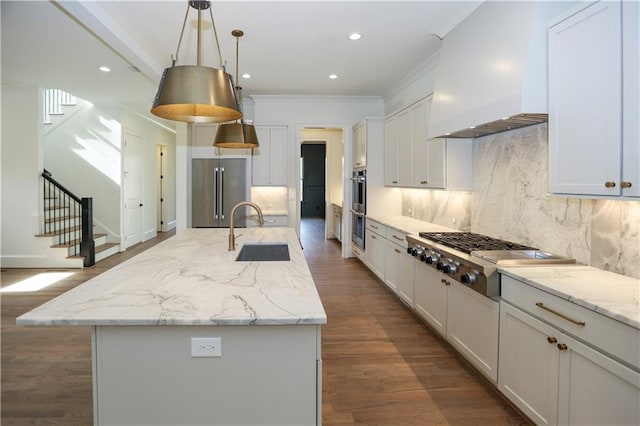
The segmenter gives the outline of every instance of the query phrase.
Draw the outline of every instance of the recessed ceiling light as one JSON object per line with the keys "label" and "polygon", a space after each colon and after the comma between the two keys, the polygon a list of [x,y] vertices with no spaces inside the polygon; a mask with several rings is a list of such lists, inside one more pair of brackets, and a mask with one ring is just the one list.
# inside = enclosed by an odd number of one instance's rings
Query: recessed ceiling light
{"label": "recessed ceiling light", "polygon": [[337,79],[338,77],[338,75],[336,74],[330,74],[329,77],[329,79]]}
{"label": "recessed ceiling light", "polygon": [[112,70],[108,67],[106,66],[103,66],[99,67],[99,70],[105,72],[109,72]]}
{"label": "recessed ceiling light", "polygon": [[348,36],[349,40],[356,41],[356,40],[360,40],[362,38],[362,34],[355,32]]}
{"label": "recessed ceiling light", "polygon": [[242,76],[242,78],[246,79],[250,79],[252,76],[251,74],[247,73],[243,73]]}

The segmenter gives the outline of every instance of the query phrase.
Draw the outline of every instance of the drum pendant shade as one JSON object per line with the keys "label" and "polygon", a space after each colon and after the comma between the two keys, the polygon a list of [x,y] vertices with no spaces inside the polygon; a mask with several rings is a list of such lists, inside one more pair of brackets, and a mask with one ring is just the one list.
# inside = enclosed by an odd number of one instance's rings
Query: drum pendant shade
{"label": "drum pendant shade", "polygon": [[197,123],[224,122],[238,119],[242,117],[242,112],[238,108],[230,75],[222,70],[208,67],[191,65],[169,67],[165,69],[151,111],[154,115],[171,120]]}
{"label": "drum pendant shade", "polygon": [[257,134],[254,125],[236,122],[237,123],[225,123],[219,126],[216,135],[214,143],[214,147],[223,148],[256,148],[259,146]]}

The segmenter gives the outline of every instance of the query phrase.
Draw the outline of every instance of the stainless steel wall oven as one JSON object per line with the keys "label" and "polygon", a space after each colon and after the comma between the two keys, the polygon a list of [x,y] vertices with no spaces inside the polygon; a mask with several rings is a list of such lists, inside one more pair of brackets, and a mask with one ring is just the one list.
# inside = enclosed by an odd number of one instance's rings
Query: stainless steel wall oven
{"label": "stainless steel wall oven", "polygon": [[366,196],[366,170],[354,170],[351,180],[352,182],[352,205],[351,209],[352,219],[352,243],[364,251],[365,246]]}

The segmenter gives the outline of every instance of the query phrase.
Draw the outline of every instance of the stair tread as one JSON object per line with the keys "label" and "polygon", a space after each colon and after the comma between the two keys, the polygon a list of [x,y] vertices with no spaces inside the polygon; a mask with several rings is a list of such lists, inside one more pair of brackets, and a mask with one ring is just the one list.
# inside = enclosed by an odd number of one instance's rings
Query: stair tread
{"label": "stair tread", "polygon": [[[80,244],[81,240],[79,239],[75,239],[70,241],[50,246],[53,248],[71,247]],[[93,239],[95,240],[102,237],[108,235],[106,234],[94,234]]]}

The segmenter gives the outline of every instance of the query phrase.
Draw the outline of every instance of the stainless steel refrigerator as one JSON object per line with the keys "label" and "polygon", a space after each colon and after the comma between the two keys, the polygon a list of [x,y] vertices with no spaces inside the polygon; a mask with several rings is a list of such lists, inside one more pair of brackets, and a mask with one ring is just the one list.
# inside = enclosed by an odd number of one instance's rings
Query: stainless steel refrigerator
{"label": "stainless steel refrigerator", "polygon": [[[238,202],[247,200],[246,159],[192,159],[192,227],[230,227],[230,211]],[[244,211],[240,208],[234,221],[234,226],[246,227],[246,216]]]}

